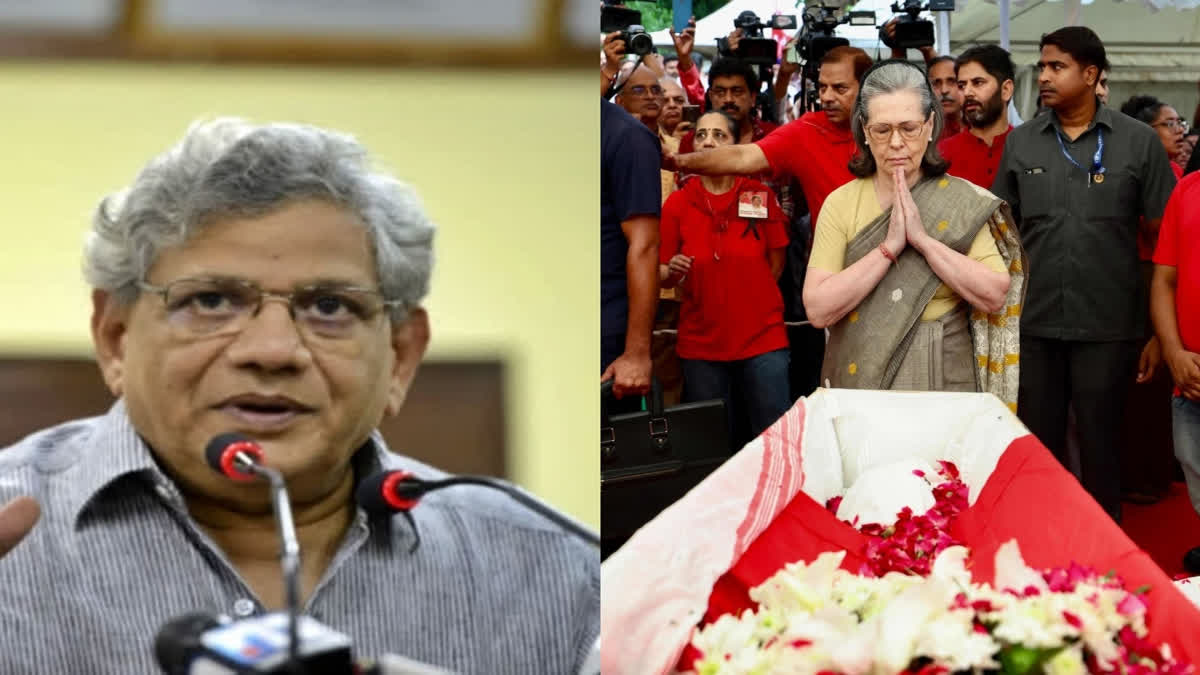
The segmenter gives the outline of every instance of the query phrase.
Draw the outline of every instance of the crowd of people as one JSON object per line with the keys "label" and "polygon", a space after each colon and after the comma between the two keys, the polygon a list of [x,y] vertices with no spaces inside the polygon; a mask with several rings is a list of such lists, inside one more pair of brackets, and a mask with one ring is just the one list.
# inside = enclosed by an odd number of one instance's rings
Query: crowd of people
{"label": "crowd of people", "polygon": [[[924,48],[917,63],[901,48],[877,64],[861,49],[842,45],[820,55],[816,88],[820,109],[804,112],[795,88],[799,67],[783,58],[773,87],[734,56],[719,56],[701,87],[692,26],[676,34],[670,73],[657,55],[625,59],[619,33],[605,36],[602,64],[602,380],[612,379],[617,396],[636,397],[656,378],[684,402],[721,398],[729,411],[733,452],[817,387],[991,392],[1005,402],[1118,523],[1124,501],[1154,501],[1163,491],[1121,468],[1170,456],[1172,442],[1143,446],[1128,412],[1134,399],[1173,425],[1173,445],[1194,505],[1200,511],[1200,265],[1190,244],[1200,223],[1200,186],[1188,123],[1171,104],[1145,94],[1116,105],[1108,103],[1110,66],[1102,39],[1087,27],[1065,27],[1042,35],[1037,71],[1038,114],[1023,122],[1012,104],[1017,70],[1009,53],[997,45],[975,45],[952,57]],[[1200,575],[1199,547],[1188,553],[1184,566]],[[692,124],[683,112],[691,105],[705,112]]]}

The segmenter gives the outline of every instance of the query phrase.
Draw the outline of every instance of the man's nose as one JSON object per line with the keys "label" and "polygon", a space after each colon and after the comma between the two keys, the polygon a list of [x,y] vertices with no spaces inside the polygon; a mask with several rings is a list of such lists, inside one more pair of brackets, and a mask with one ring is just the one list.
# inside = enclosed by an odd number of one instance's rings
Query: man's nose
{"label": "man's nose", "polygon": [[292,317],[289,303],[265,297],[257,314],[247,317],[244,325],[234,341],[227,348],[227,354],[236,366],[245,367],[271,372],[302,369],[311,363],[312,356],[301,335],[300,328]]}

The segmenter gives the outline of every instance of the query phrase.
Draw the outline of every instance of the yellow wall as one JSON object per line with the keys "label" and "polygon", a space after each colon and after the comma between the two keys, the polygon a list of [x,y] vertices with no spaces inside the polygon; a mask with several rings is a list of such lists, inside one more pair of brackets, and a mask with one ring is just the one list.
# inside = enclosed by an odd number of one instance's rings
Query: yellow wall
{"label": "yellow wall", "polygon": [[290,120],[330,126],[353,133],[401,178],[415,185],[440,228],[436,243],[437,262],[428,306],[433,322],[432,358],[502,357],[507,365],[508,442],[512,479],[593,526],[600,524],[596,424],[599,320],[596,145],[597,111],[590,72],[480,72],[63,63],[39,64],[0,64],[0,188],[5,249],[0,267],[0,354],[89,355],[87,290],[80,275],[80,246],[92,210],[101,196],[129,183],[144,162],[177,140],[192,119],[236,114],[256,120]]}

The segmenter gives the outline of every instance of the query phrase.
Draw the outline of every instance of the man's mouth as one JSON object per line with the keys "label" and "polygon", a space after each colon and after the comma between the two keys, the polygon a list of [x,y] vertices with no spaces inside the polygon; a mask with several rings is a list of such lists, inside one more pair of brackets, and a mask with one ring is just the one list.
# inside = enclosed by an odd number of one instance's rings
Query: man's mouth
{"label": "man's mouth", "polygon": [[220,404],[217,408],[237,421],[239,430],[248,431],[267,431],[281,429],[303,415],[313,412],[312,408],[285,396],[277,395],[246,394],[233,397]]}

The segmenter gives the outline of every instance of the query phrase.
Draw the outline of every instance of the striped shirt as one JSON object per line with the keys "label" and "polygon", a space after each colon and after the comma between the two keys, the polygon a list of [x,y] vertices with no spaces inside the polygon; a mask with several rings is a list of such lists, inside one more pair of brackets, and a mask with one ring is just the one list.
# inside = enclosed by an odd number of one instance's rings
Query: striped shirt
{"label": "striped shirt", "polygon": [[[157,631],[172,618],[196,611],[238,618],[266,611],[222,551],[189,516],[177,486],[163,473],[133,427],[120,401],[105,416],[66,423],[37,433],[0,452],[0,504],[18,495],[31,495],[41,504],[42,518],[24,541],[0,561],[0,673],[109,674],[159,673],[152,649]],[[495,490],[463,485],[427,495],[408,518],[371,517],[360,508],[339,549],[302,611],[352,639],[356,658],[371,659],[390,653],[463,673],[577,673],[599,631],[599,552]],[[383,469],[402,468],[428,479],[445,475],[416,461],[390,453],[378,434],[353,457],[357,477]]]}

